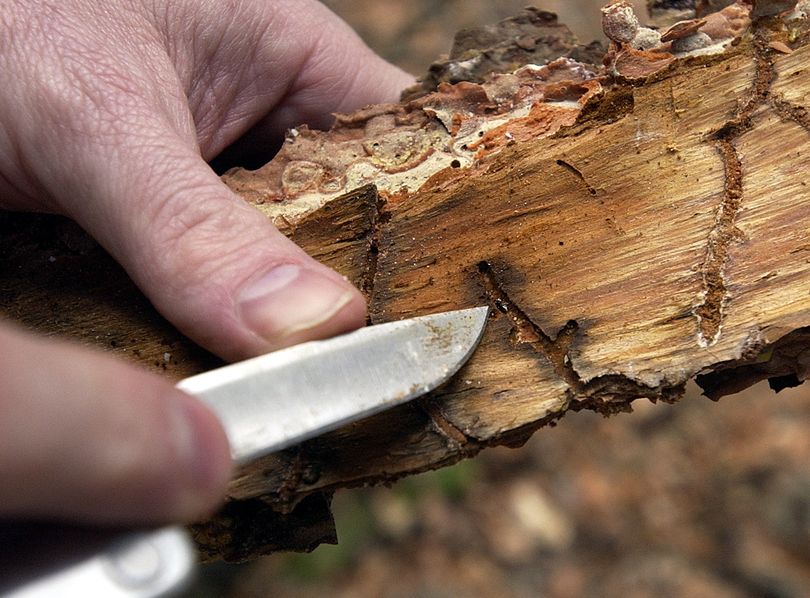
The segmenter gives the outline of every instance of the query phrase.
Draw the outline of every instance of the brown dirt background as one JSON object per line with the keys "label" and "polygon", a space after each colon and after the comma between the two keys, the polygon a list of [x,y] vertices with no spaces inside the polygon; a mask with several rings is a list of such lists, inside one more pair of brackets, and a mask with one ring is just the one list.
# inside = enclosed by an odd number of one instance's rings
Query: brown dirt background
{"label": "brown dirt background", "polygon": [[[522,449],[494,449],[454,467],[408,479],[391,487],[339,492],[334,499],[340,546],[325,546],[308,555],[274,555],[244,566],[208,566],[189,595],[242,598],[330,596],[361,597],[621,597],[810,597],[810,390],[800,387],[776,395],[762,385],[714,404],[694,389],[676,406],[636,402],[635,413],[606,419],[586,412],[568,415],[554,428],[541,429]],[[417,75],[425,71],[431,61],[449,50],[453,33],[461,28],[494,22],[520,11],[526,1],[444,0],[326,0],[326,4],[348,21],[375,51]],[[556,11],[583,41],[598,37],[598,8],[603,1],[542,1],[536,6]]]}

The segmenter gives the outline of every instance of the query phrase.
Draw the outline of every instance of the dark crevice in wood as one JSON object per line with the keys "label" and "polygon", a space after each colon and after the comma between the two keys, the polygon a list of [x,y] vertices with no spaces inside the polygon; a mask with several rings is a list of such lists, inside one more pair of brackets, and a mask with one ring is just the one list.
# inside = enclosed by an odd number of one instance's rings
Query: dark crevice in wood
{"label": "dark crevice in wood", "polygon": [[734,143],[736,139],[753,127],[753,117],[757,111],[768,103],[771,87],[776,78],[767,27],[761,23],[755,25],[753,39],[755,75],[750,91],[750,97],[731,119],[708,137],[718,151],[724,166],[725,179],[723,197],[717,212],[714,225],[708,236],[705,257],[702,265],[703,283],[701,302],[694,309],[698,327],[698,340],[701,346],[707,347],[715,344],[720,339],[725,305],[728,298],[728,290],[725,270],[729,259],[730,246],[740,236],[735,221],[743,200],[743,172],[741,159]]}
{"label": "dark crevice in wood", "polygon": [[[308,485],[314,484],[320,476],[320,472],[312,468],[311,461],[307,457],[304,444],[287,450],[295,454],[284,471],[285,474],[281,483],[273,494],[273,500],[276,509],[282,512],[289,512],[301,498],[300,489],[302,482]],[[285,505],[285,509],[279,509],[279,505]],[[273,471],[265,473],[273,476]]]}
{"label": "dark crevice in wood", "polygon": [[499,281],[491,265],[485,261],[478,263],[478,270],[487,296],[496,309],[512,321],[511,341],[516,344],[527,344],[548,361],[558,376],[570,386],[572,399],[566,407],[576,411],[587,409],[607,415],[628,411],[633,400],[640,398],[673,402],[682,396],[685,389],[685,384],[648,386],[620,374],[610,374],[598,376],[584,383],[572,364],[569,354],[579,328],[576,321],[570,319],[552,340],[509,296]]}
{"label": "dark crevice in wood", "polygon": [[634,400],[646,398],[653,402],[660,401],[671,403],[677,402],[685,393],[685,383],[650,386],[637,382],[622,374],[608,374],[593,378],[582,386],[581,395],[569,407],[574,411],[585,409],[595,411],[604,415],[611,415],[632,411],[630,405]]}
{"label": "dark crevice in wood", "polygon": [[752,128],[753,117],[759,108],[765,105],[770,97],[771,87],[777,76],[772,57],[773,50],[770,48],[768,30],[763,24],[757,24],[754,29],[753,40],[755,75],[750,91],[750,97],[742,107],[737,110],[734,116],[708,137],[713,140],[726,140],[731,141]]}
{"label": "dark crevice in wood", "polygon": [[804,382],[798,378],[797,374],[792,373],[785,375],[772,377],[768,379],[769,386],[776,394],[787,388],[793,388],[799,386]]}
{"label": "dark crevice in wood", "polygon": [[763,380],[775,380],[771,387],[775,385],[785,388],[788,382],[803,381],[807,374],[805,366],[807,362],[810,344],[810,328],[798,328],[769,345],[754,341],[745,353],[743,359],[716,364],[709,370],[697,375],[695,379],[707,398],[716,401],[725,396],[739,392]]}
{"label": "dark crevice in wood", "polygon": [[584,184],[590,195],[596,196],[597,192],[596,189],[591,186],[585,178],[581,171],[574,166],[567,162],[561,159],[557,159],[556,164],[572,174],[580,180]]}
{"label": "dark crevice in wood", "polygon": [[418,405],[427,415],[434,428],[448,443],[448,448],[455,450],[469,449],[471,446],[476,453],[480,449],[479,444],[476,439],[471,437],[466,434],[452,422],[446,418],[439,405],[428,397],[418,400]]}
{"label": "dark crevice in wood", "polygon": [[189,526],[198,548],[200,558],[203,562],[221,559],[230,562],[241,562],[254,558],[258,554],[267,554],[280,550],[309,552],[322,543],[337,544],[337,537],[330,507],[332,493],[315,493],[302,498],[290,513],[279,513],[274,506],[260,498],[228,502],[214,520]]}
{"label": "dark crevice in wood", "polygon": [[577,327],[576,321],[569,321],[554,340],[546,334],[508,295],[499,282],[490,264],[485,261],[478,263],[478,269],[487,296],[496,309],[510,319],[512,323],[511,341],[516,344],[527,344],[547,359],[557,375],[576,391],[582,385],[578,375],[571,366],[568,357],[568,351]]}
{"label": "dark crevice in wood", "polygon": [[733,141],[722,139],[715,142],[725,168],[725,182],[724,195],[716,217],[715,224],[708,237],[706,253],[702,267],[703,277],[703,300],[694,310],[699,329],[699,341],[702,346],[710,346],[716,343],[720,335],[725,304],[727,300],[727,288],[725,270],[728,261],[730,245],[739,236],[734,222],[742,202],[742,165]]}
{"label": "dark crevice in wood", "polygon": [[374,284],[377,273],[379,253],[379,247],[381,228],[390,220],[391,214],[385,208],[385,202],[374,187],[375,204],[371,214],[370,232],[368,236],[368,248],[366,266],[359,287],[368,301],[373,294]]}

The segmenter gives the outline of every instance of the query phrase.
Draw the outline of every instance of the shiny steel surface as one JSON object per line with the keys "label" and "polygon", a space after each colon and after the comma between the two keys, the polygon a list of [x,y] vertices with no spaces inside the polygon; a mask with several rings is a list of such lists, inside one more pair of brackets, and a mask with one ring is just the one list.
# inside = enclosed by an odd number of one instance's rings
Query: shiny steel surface
{"label": "shiny steel surface", "polygon": [[290,446],[419,396],[434,389],[453,375],[465,362],[478,344],[487,319],[488,308],[480,307],[421,317],[368,327],[333,339],[309,342],[188,378],[177,384],[179,388],[199,398],[212,407],[221,420],[230,441],[234,460],[244,462]]}

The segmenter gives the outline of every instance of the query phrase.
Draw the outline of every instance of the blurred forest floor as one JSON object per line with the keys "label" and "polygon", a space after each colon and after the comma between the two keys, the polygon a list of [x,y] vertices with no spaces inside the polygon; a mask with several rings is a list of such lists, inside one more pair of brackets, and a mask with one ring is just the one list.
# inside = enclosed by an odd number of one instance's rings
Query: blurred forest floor
{"label": "blurred forest floor", "polygon": [[[810,388],[801,387],[775,394],[763,385],[713,404],[694,389],[676,406],[635,402],[635,412],[606,419],[587,411],[568,415],[554,428],[541,429],[522,449],[493,449],[457,466],[403,480],[392,487],[338,492],[334,504],[340,545],[321,547],[309,555],[275,555],[244,566],[217,565],[206,568],[193,594],[239,598],[331,596],[449,597],[745,597],[810,598]],[[491,2],[480,0],[326,0],[326,4],[348,21],[377,52],[418,76],[433,60],[449,50],[456,29],[493,22],[519,12],[526,0]],[[556,11],[584,42],[598,36],[599,1],[537,2],[537,6]]]}

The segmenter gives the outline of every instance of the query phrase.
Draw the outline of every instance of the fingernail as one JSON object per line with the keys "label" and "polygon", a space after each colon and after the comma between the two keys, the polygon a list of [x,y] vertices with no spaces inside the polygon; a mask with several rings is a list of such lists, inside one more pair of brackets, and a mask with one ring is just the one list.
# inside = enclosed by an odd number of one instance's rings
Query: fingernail
{"label": "fingernail", "polygon": [[219,502],[232,473],[233,466],[227,439],[221,426],[211,411],[196,400],[180,392],[173,402],[172,436],[179,464],[188,475],[189,483],[181,494],[181,517],[194,517],[211,510]]}
{"label": "fingernail", "polygon": [[242,321],[257,334],[273,344],[284,345],[286,339],[316,328],[332,319],[337,313],[356,298],[356,291],[317,271],[292,264],[284,264],[274,268],[244,289],[239,298],[239,311]]}

